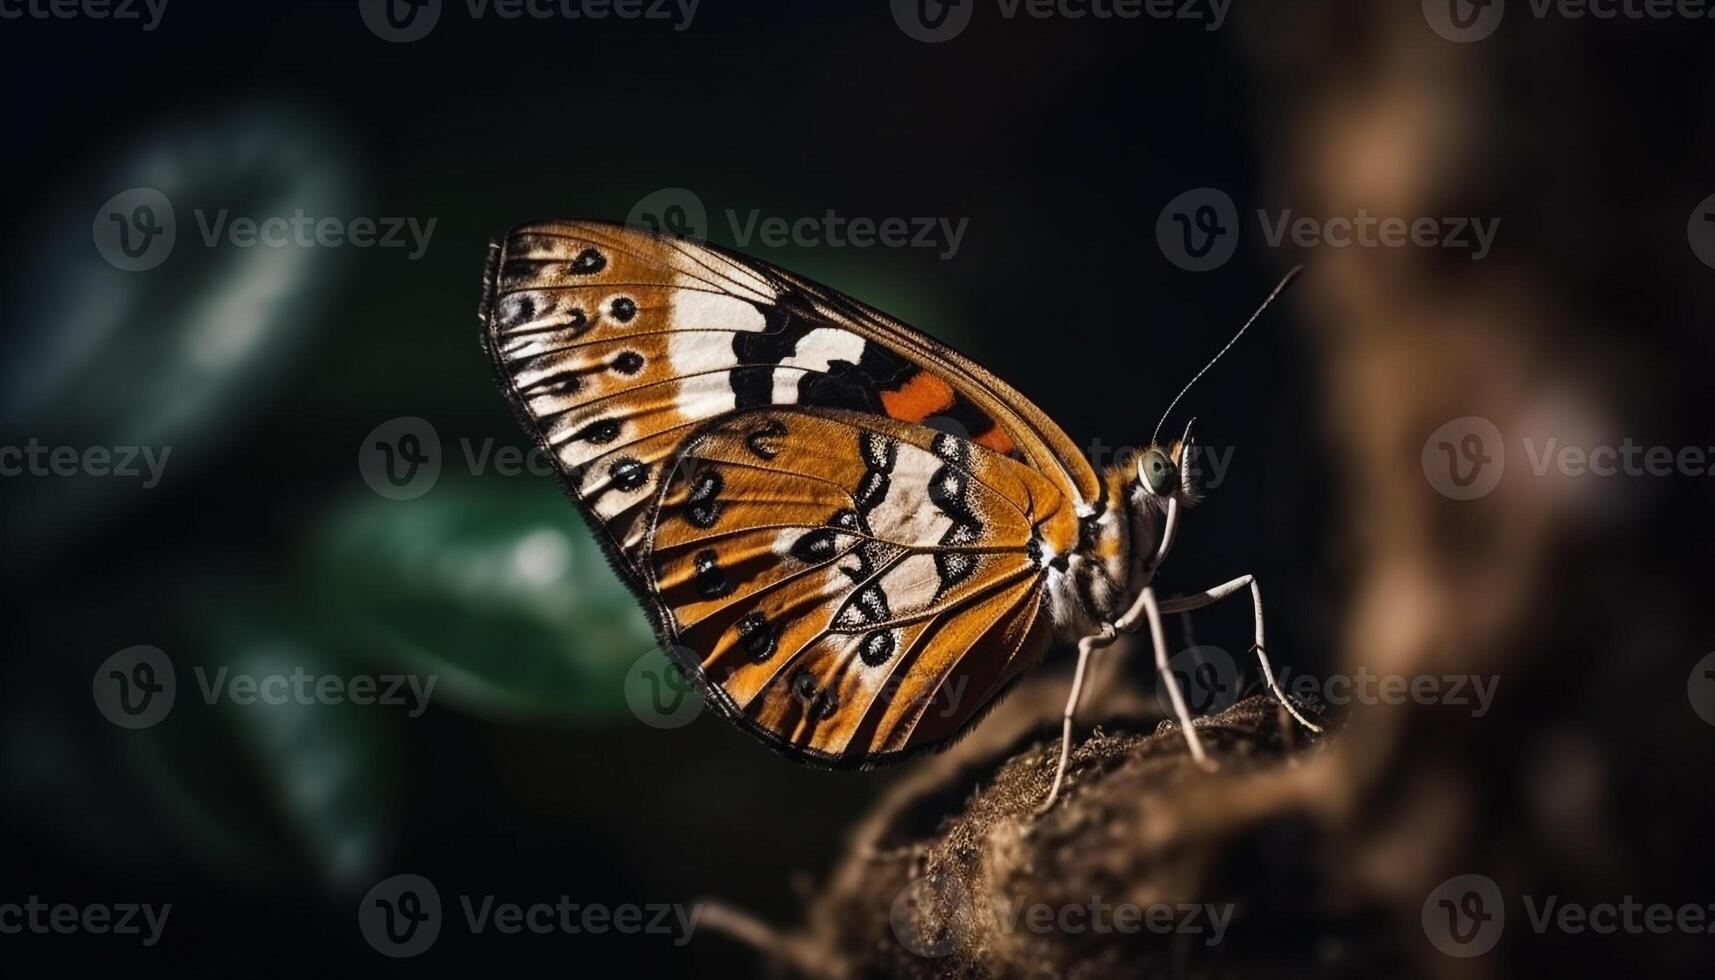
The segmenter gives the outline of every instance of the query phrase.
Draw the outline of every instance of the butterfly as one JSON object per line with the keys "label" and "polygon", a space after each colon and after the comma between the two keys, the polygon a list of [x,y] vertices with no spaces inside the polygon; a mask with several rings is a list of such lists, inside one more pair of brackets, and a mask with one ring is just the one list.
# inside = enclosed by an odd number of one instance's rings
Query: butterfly
{"label": "butterfly", "polygon": [[1256,649],[1274,695],[1298,715],[1278,689],[1264,654],[1260,591],[1249,575],[1201,593],[1158,600],[1150,584],[1197,492],[1191,429],[1165,446],[1156,439],[1136,457],[1098,473],[1059,426],[1005,381],[939,342],[848,296],[766,263],[691,239],[598,221],[555,221],[518,226],[490,245],[481,315],[483,341],[501,388],[530,436],[546,452],[625,583],[648,612],[663,647],[717,712],[792,759],[832,768],[865,768],[950,743],[1058,642],[1077,642],[1080,652],[1050,804],[1063,778],[1085,666],[1093,651],[1146,624],[1189,749],[1200,763],[1207,759],[1167,663],[1160,614],[1194,608],[1249,590],[1256,606]]}

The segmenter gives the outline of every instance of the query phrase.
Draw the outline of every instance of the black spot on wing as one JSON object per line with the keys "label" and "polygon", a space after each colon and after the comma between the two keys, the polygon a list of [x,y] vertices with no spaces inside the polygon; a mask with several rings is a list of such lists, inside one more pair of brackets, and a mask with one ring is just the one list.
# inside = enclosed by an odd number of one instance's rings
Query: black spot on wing
{"label": "black spot on wing", "polygon": [[839,706],[838,698],[831,689],[823,689],[819,687],[814,676],[806,669],[794,674],[790,684],[790,688],[794,696],[804,704],[807,715],[819,721],[832,716]]}
{"label": "black spot on wing", "polygon": [[859,658],[869,667],[879,667],[886,663],[893,655],[898,644],[892,630],[875,630],[865,635],[859,645]]}
{"label": "black spot on wing", "polygon": [[775,652],[778,642],[778,631],[760,612],[751,612],[739,619],[735,625],[740,638],[739,645],[752,660],[759,663],[768,660]]}
{"label": "black spot on wing", "polygon": [[862,430],[859,437],[859,445],[860,455],[868,470],[886,473],[893,470],[897,458],[897,445],[896,441],[878,433],[867,430]]}
{"label": "black spot on wing", "polygon": [[585,248],[576,256],[568,266],[567,270],[570,274],[579,275],[591,275],[601,272],[607,266],[607,261],[604,255],[595,248]]}
{"label": "black spot on wing", "polygon": [[[965,468],[970,461],[970,445],[963,439],[944,433],[935,437],[931,445],[932,452],[947,463],[932,474],[928,489],[930,500],[952,523],[939,542],[943,548],[966,548],[980,543],[984,526],[974,512],[970,498],[970,477]],[[934,555],[939,582],[937,599],[972,576],[980,562],[977,556],[965,552],[941,551]]]}
{"label": "black spot on wing", "polygon": [[777,441],[787,435],[788,431],[783,423],[776,418],[755,429],[746,437],[745,444],[751,453],[761,459],[768,461],[775,459],[781,451]]}
{"label": "black spot on wing", "polygon": [[648,466],[631,457],[624,457],[615,461],[610,469],[610,477],[613,486],[623,492],[631,492],[642,486],[647,479],[649,470]]}
{"label": "black spot on wing", "polygon": [[939,552],[934,555],[935,564],[940,581],[938,595],[942,594],[970,577],[976,570],[978,563],[977,555],[961,552]]}
{"label": "black spot on wing", "polygon": [[853,564],[841,564],[839,569],[857,584],[861,584],[871,577],[882,560],[892,552],[893,547],[882,541],[867,541],[851,552]]}
{"label": "black spot on wing", "polygon": [[573,440],[588,442],[594,444],[605,444],[611,442],[619,436],[621,429],[619,421],[609,419],[594,421],[577,432],[572,436]]}
{"label": "black spot on wing", "polygon": [[860,590],[846,602],[834,620],[834,629],[849,630],[884,622],[892,616],[886,592],[880,582],[874,582]]}
{"label": "black spot on wing", "polygon": [[870,470],[864,474],[854,495],[859,511],[866,515],[885,500],[890,486],[890,477],[884,472]]}
{"label": "black spot on wing", "polygon": [[807,564],[819,564],[833,558],[837,552],[835,531],[827,528],[818,528],[803,535],[791,546],[791,553],[796,559]]}
{"label": "black spot on wing", "polygon": [[711,528],[718,522],[723,506],[718,497],[724,486],[724,479],[718,470],[711,468],[698,470],[694,478],[686,507],[686,518],[693,526],[703,529]]}
{"label": "black spot on wing", "polygon": [[705,599],[718,599],[733,592],[733,585],[719,565],[717,552],[712,549],[704,549],[694,556],[697,592]]}

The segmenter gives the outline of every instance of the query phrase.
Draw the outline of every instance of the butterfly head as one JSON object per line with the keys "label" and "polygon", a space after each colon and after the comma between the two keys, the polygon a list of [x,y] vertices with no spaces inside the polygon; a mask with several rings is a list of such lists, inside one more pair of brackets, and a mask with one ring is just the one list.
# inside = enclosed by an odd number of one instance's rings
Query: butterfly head
{"label": "butterfly head", "polygon": [[1155,442],[1136,456],[1132,472],[1127,474],[1131,519],[1132,553],[1142,575],[1139,585],[1146,584],[1172,548],[1182,513],[1199,499],[1192,425],[1188,423],[1182,437],[1166,445]]}
{"label": "butterfly head", "polygon": [[1190,506],[1199,500],[1198,475],[1194,462],[1195,448],[1192,432],[1194,418],[1187,425],[1182,437],[1166,446],[1155,444],[1137,455],[1135,462],[1136,471],[1133,497],[1136,502],[1165,513],[1174,500],[1181,506]]}

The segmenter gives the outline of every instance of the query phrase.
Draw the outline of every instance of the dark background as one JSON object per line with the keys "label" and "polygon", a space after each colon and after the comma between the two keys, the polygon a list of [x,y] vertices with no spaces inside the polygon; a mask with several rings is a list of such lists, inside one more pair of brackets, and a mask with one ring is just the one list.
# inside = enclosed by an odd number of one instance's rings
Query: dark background
{"label": "dark background", "polygon": [[[8,444],[172,445],[163,483],[148,491],[116,478],[7,478],[3,585],[10,624],[0,689],[0,900],[173,902],[163,942],[145,951],[124,937],[0,936],[0,955],[224,974],[447,972],[540,960],[556,970],[754,972],[752,954],[710,932],[677,949],[660,936],[467,936],[452,905],[461,893],[519,902],[646,903],[722,898],[780,924],[796,921],[806,889],[832,869],[854,815],[899,773],[831,774],[789,765],[711,716],[672,731],[641,724],[627,707],[624,677],[651,641],[551,477],[467,472],[458,441],[525,448],[476,342],[485,243],[513,223],[546,217],[624,219],[646,194],[682,186],[707,205],[713,242],[737,247],[724,215],[969,218],[961,250],[758,245],[745,250],[874,304],[972,355],[1029,395],[1080,443],[1141,444],[1170,398],[1301,255],[1245,237],[1233,261],[1207,274],[1177,269],[1155,244],[1156,216],[1180,192],[1209,185],[1229,192],[1243,214],[1292,206],[1273,181],[1282,61],[1256,52],[1293,18],[1235,7],[1221,32],[1175,21],[1003,20],[986,4],[958,40],[928,45],[905,36],[882,3],[704,1],[686,32],[659,21],[474,20],[455,2],[425,40],[387,44],[364,27],[354,3],[241,4],[172,0],[158,29],[86,20],[0,21],[9,97],[3,391]],[[1347,489],[1321,433],[1305,305],[1289,300],[1263,321],[1186,402],[1205,444],[1234,448],[1227,478],[1189,518],[1164,585],[1190,589],[1254,571],[1268,587],[1272,656],[1296,673],[1329,666],[1334,596],[1349,583],[1338,531]],[[204,706],[190,670],[263,663],[349,673],[437,672],[441,685],[421,718],[391,708]],[[399,249],[299,248],[288,265],[198,238],[194,208],[265,217],[301,207],[314,216],[406,216],[438,222],[420,260]],[[427,875],[439,888],[449,919],[432,951],[397,968],[363,942],[355,909],[372,884],[401,871]],[[108,724],[90,701],[97,664],[137,643],[163,648],[179,669],[179,701],[162,725],[136,733]],[[104,201],[132,186],[162,187],[178,214],[175,253],[156,270],[126,274],[100,261],[89,229]],[[404,415],[428,420],[446,451],[437,487],[414,501],[388,502],[366,487],[357,464],[368,432]],[[506,556],[544,527],[568,536],[572,573],[522,599],[507,585]],[[1242,652],[1249,628],[1243,607],[1199,620],[1200,637]],[[1537,202],[1490,198],[1481,205],[1530,236]],[[1514,98],[1531,95],[1528,64],[1500,74]]]}

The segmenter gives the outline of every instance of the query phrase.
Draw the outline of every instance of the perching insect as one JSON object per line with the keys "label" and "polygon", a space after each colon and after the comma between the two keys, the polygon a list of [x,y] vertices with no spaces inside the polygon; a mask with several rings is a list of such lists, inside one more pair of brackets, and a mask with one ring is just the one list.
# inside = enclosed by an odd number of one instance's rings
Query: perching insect
{"label": "perching insect", "polygon": [[1093,652],[1147,623],[1157,665],[1193,758],[1209,763],[1167,659],[1161,614],[1196,609],[1248,589],[1255,606],[1255,649],[1271,691],[1305,727],[1318,731],[1280,693],[1265,653],[1260,590],[1250,575],[1193,595],[1158,600],[1150,584],[1174,542],[1182,511],[1194,500],[1191,426],[1169,446],[1157,440],[1134,461],[1097,473],[1059,426],[1009,385],[955,351],[857,301],[768,264],[690,240],[595,222],[549,222],[518,227],[490,246],[482,319],[484,340],[503,390],[529,432],[553,460],[619,573],[650,615],[663,646],[718,712],[793,759],[834,768],[868,767],[951,742],[1057,641],[1078,643],[1079,659],[1064,717],[1062,751],[1046,809],[1062,788],[1086,666]]}

